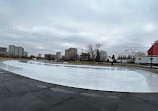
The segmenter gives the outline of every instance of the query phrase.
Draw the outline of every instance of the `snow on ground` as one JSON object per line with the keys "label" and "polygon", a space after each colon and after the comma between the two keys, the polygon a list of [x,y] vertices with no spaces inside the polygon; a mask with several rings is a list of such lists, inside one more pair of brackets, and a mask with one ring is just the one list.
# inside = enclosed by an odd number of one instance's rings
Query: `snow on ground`
{"label": "snow on ground", "polygon": [[158,92],[158,87],[157,89],[158,81],[158,75],[148,72],[139,70],[137,71],[132,71],[128,69],[124,68],[116,67],[94,66],[84,65],[79,65],[59,64],[53,64],[41,62],[33,61],[28,61],[28,63],[24,63],[14,60],[9,60],[11,61],[6,61],[0,62],[0,68],[4,69],[11,72],[34,79],[46,82],[51,83],[79,88],[82,88],[96,90],[112,91],[127,92]]}

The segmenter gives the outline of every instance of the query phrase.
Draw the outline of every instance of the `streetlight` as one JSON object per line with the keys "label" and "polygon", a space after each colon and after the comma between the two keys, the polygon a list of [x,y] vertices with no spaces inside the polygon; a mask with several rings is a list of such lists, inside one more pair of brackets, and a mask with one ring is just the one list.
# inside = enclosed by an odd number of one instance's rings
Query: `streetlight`
{"label": "streetlight", "polygon": [[122,63],[122,51],[121,53],[121,65]]}
{"label": "streetlight", "polygon": [[152,60],[153,58],[152,59],[153,53],[153,47],[154,47],[152,42],[151,53],[151,69],[152,67]]}

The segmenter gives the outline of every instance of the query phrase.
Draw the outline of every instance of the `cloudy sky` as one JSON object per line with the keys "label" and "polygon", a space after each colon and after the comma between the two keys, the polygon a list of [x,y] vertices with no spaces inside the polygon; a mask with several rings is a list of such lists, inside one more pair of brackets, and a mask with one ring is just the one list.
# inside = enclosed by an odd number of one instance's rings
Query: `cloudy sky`
{"label": "cloudy sky", "polygon": [[57,51],[61,51],[64,55],[64,50],[68,48],[73,47],[78,48],[79,52],[86,51],[87,44],[94,43],[102,43],[103,45],[102,49],[108,51],[109,54],[124,52],[127,48],[136,48],[140,50],[147,51],[151,44],[158,39],[158,6],[158,0],[0,0],[0,46],[6,47],[10,44],[22,46],[31,54],[37,55],[39,53],[54,53]]}

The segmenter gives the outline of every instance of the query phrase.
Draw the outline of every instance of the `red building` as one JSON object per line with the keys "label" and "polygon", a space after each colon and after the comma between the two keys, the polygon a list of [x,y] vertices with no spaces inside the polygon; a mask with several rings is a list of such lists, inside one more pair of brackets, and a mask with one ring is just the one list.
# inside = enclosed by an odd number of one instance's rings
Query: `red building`
{"label": "red building", "polygon": [[155,42],[152,46],[148,51],[148,56],[155,55],[153,56],[158,56],[158,40],[156,41]]}

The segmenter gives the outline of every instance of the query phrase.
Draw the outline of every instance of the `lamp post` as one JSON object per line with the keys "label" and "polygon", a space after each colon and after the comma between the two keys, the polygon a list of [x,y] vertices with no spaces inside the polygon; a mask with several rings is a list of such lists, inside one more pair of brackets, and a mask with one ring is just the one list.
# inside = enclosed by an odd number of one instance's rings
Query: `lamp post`
{"label": "lamp post", "polygon": [[122,63],[122,51],[121,53],[121,65]]}
{"label": "lamp post", "polygon": [[152,62],[153,58],[153,47],[154,47],[152,42],[151,53],[151,69],[152,67],[152,63],[153,61]]}

